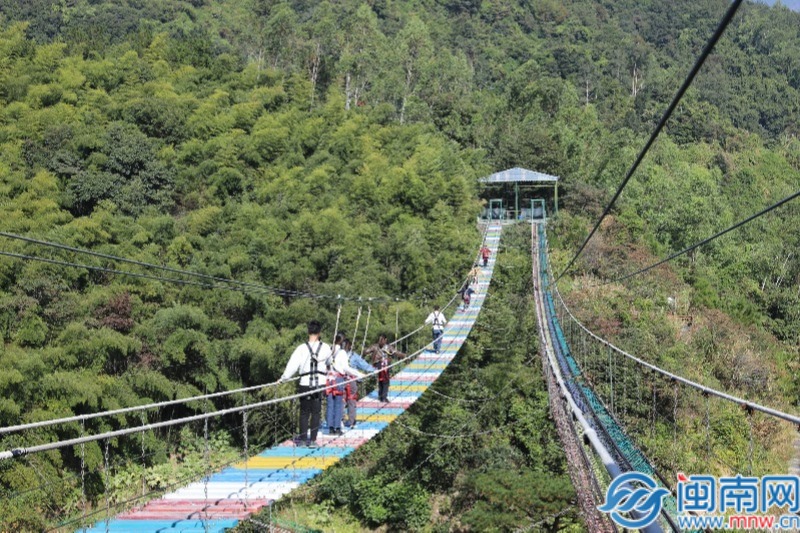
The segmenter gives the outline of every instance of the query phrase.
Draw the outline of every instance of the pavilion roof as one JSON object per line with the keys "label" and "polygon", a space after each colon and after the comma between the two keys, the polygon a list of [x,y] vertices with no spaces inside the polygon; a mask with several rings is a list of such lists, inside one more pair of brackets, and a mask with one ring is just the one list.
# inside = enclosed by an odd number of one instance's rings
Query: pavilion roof
{"label": "pavilion roof", "polygon": [[482,183],[486,183],[490,184],[494,183],[549,182],[553,183],[558,181],[559,177],[546,174],[522,168],[513,168],[492,174],[479,180]]}

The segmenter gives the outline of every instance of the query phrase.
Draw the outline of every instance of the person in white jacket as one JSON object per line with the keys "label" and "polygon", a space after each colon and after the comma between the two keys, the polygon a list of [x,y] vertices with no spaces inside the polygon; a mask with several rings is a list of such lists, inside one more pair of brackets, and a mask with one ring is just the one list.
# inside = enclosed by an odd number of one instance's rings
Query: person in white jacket
{"label": "person in white jacket", "polygon": [[432,324],[433,346],[434,352],[438,354],[441,348],[441,340],[444,332],[444,328],[447,322],[447,320],[441,311],[438,305],[435,305],[433,312],[425,319],[425,324]]}
{"label": "person in white jacket", "polygon": [[300,409],[299,434],[296,443],[301,446],[316,447],[316,439],[320,424],[322,389],[325,383],[326,369],[326,362],[331,356],[331,347],[321,341],[320,336],[322,328],[320,322],[313,320],[308,323],[308,341],[298,346],[293,352],[279,381],[283,382],[299,374],[298,393],[304,394],[300,399]]}
{"label": "person in white jacket", "polygon": [[329,435],[342,435],[341,423],[343,418],[346,387],[344,382],[354,378],[364,378],[363,374],[352,368],[349,363],[349,353],[342,346],[345,339],[342,334],[337,334],[334,343],[333,353],[330,362],[326,390],[327,394],[326,421]]}

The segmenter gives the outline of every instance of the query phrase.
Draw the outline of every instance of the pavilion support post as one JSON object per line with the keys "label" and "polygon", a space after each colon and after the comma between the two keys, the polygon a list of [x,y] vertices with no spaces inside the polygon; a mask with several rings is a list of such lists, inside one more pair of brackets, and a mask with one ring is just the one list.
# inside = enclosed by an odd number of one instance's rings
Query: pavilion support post
{"label": "pavilion support post", "polygon": [[559,183],[555,182],[554,189],[555,192],[554,197],[554,215],[557,215],[558,211],[558,184]]}

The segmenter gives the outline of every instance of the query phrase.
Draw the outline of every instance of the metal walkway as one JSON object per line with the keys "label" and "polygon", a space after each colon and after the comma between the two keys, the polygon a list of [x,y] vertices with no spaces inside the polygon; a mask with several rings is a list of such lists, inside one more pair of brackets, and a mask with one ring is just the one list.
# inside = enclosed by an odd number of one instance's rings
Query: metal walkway
{"label": "metal walkway", "polygon": [[502,224],[492,224],[487,229],[485,241],[491,252],[488,266],[482,269],[468,310],[456,312],[450,319],[445,330],[440,355],[425,351],[392,378],[388,404],[379,402],[375,390],[358,403],[358,425],[340,436],[327,435],[327,428],[323,425],[317,440],[319,449],[296,447],[292,441],[286,441],[251,458],[247,462],[235,465],[130,511],[125,512],[110,520],[97,523],[88,532],[220,532],[232,527],[332,466],[377,435],[414,403],[443,372],[455,357],[468,335],[482,307],[492,276],[502,230]]}

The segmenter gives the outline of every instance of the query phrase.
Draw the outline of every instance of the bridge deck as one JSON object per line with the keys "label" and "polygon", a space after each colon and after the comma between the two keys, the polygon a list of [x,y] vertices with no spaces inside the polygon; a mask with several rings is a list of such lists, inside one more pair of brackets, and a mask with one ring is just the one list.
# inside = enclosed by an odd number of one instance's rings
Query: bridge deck
{"label": "bridge deck", "polygon": [[358,402],[358,425],[339,436],[327,435],[327,428],[323,425],[317,440],[321,448],[315,449],[295,446],[292,441],[286,441],[251,458],[184,487],[139,507],[98,523],[86,530],[92,532],[218,532],[233,527],[240,521],[275,501],[344,458],[379,433],[411,406],[444,371],[454,358],[467,337],[482,307],[491,279],[502,230],[502,224],[491,224],[487,230],[486,245],[492,251],[487,267],[482,269],[468,310],[456,312],[447,324],[442,342],[442,353],[424,352],[392,378],[388,404],[379,402],[376,390]]}

